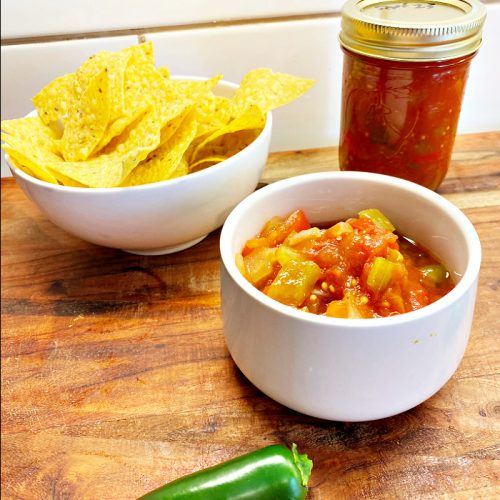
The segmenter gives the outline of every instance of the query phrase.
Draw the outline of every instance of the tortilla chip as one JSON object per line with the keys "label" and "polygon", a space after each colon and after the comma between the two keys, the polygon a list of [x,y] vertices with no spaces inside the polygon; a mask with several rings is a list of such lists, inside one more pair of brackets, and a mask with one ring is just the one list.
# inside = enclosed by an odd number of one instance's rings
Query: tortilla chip
{"label": "tortilla chip", "polygon": [[193,113],[190,113],[184,120],[169,140],[165,144],[161,146],[151,155],[147,159],[137,166],[122,185],[130,186],[158,182],[169,179],[176,170],[183,157],[184,153],[194,137],[196,133],[197,124]]}
{"label": "tortilla chip", "polygon": [[57,184],[58,182],[56,177],[44,166],[44,162],[39,160],[39,158],[31,156],[32,150],[29,150],[26,155],[17,148],[13,148],[6,144],[1,146],[10,157],[10,159],[15,166],[36,178],[50,183]]}
{"label": "tortilla chip", "polygon": [[215,155],[209,156],[203,158],[195,163],[189,165],[189,172],[194,172],[202,170],[208,167],[226,160],[228,157],[224,155]]}
{"label": "tortilla chip", "polygon": [[163,145],[175,132],[184,120],[189,114],[193,112],[194,106],[188,106],[181,112],[176,116],[170,120],[162,127],[160,137],[160,145]]}
{"label": "tortilla chip", "polygon": [[102,139],[109,121],[110,112],[108,78],[105,68],[93,78],[82,92],[80,98],[76,97],[73,102],[69,111],[68,117],[65,123],[63,135],[60,144],[60,148],[66,161],[82,161],[88,158]]}
{"label": "tortilla chip", "polygon": [[171,79],[170,78],[170,72],[168,68],[166,67],[160,67],[159,66],[158,71],[161,75],[161,76],[167,80]]}
{"label": "tortilla chip", "polygon": [[223,127],[217,130],[204,139],[194,150],[190,162],[195,164],[202,156],[202,150],[213,141],[224,135],[229,134],[243,130],[251,130],[253,129],[262,130],[265,124],[265,117],[259,107],[255,106],[251,106],[246,109],[244,113],[233,120]]}
{"label": "tortilla chip", "polygon": [[127,177],[134,168],[142,161],[154,150],[158,147],[160,140],[160,124],[156,108],[151,106],[144,113],[138,120],[125,129],[123,133],[114,139],[102,150],[101,154],[107,154],[116,153],[123,163],[123,178]]}
{"label": "tortilla chip", "polygon": [[251,71],[245,75],[234,95],[233,102],[233,115],[238,116],[243,112],[251,105],[257,105],[265,115],[271,110],[289,103],[305,93],[314,84],[314,80],[301,78],[283,73],[276,73],[267,68],[259,68]]}
{"label": "tortilla chip", "polygon": [[231,118],[232,110],[232,104],[229,99],[209,93],[201,98],[196,107],[197,119],[199,123],[197,137],[207,136],[216,130],[228,124]]}
{"label": "tortilla chip", "polygon": [[147,111],[147,107],[143,108],[139,108],[128,111],[113,122],[109,124],[102,138],[92,154],[96,155],[111,142],[111,140],[120,135],[129,127],[133,124]]}
{"label": "tortilla chip", "polygon": [[[61,155],[60,153],[56,136],[50,127],[46,126],[38,116],[7,120],[1,121],[1,128],[9,135],[25,141],[34,147],[45,149],[55,154]],[[6,136],[6,142],[9,142],[7,135]]]}
{"label": "tortilla chip", "polygon": [[150,41],[146,42],[140,43],[139,44],[133,45],[122,50],[122,52],[130,53],[133,57],[137,58],[143,61],[143,63],[154,65],[155,64],[153,43]]}
{"label": "tortilla chip", "polygon": [[210,92],[217,84],[221,80],[222,76],[220,74],[205,80],[193,80],[169,79],[166,83],[168,88],[171,93],[176,95],[180,99],[190,104],[196,103]]}
{"label": "tortilla chip", "polygon": [[177,166],[168,178],[169,179],[173,179],[175,178],[184,176],[188,174],[189,172],[187,160],[183,157]]}
{"label": "tortilla chip", "polygon": [[70,73],[57,78],[47,85],[36,95],[31,99],[41,120],[47,125],[49,125],[60,120],[64,122],[69,110],[70,105],[73,99],[73,94],[74,74]]}
{"label": "tortilla chip", "polygon": [[46,167],[57,177],[62,174],[61,180],[67,177],[85,186],[97,188],[105,188],[118,186],[123,178],[123,170],[121,158],[115,153],[110,155],[103,155],[81,162],[70,162],[66,161],[52,162],[47,162]]}

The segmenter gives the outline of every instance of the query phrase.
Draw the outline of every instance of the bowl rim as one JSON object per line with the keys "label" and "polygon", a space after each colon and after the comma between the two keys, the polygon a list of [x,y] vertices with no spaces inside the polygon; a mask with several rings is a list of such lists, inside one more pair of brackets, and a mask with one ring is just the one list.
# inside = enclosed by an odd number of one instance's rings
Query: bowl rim
{"label": "bowl rim", "polygon": [[[277,181],[262,188],[249,195],[234,208],[226,219],[221,231],[220,244],[221,263],[231,278],[244,293],[257,302],[280,315],[310,324],[363,330],[367,328],[382,328],[405,324],[426,318],[442,311],[456,302],[469,291],[478,277],[481,263],[481,246],[479,237],[472,223],[462,211],[445,198],[431,190],[409,181],[383,174],[351,171],[331,171],[304,174]],[[331,317],[304,312],[270,298],[247,281],[236,266],[235,257],[231,250],[233,236],[237,230],[238,224],[248,210],[256,203],[269,194],[278,194],[282,190],[316,179],[333,182],[338,178],[357,180],[365,180],[414,192],[417,196],[429,200],[456,222],[463,234],[468,246],[469,254],[465,270],[459,281],[451,291],[431,304],[414,311],[387,317],[352,319]]]}
{"label": "bowl rim", "polygon": [[[207,172],[216,172],[228,168],[244,154],[248,154],[258,147],[257,141],[266,135],[271,133],[272,125],[272,112],[268,111],[266,118],[266,122],[264,127],[258,136],[246,147],[232,156],[208,168],[182,176],[158,182],[133,186],[111,187],[95,187],[97,188],[68,186],[50,183],[37,178],[30,175],[14,165],[9,156],[5,151],[3,152],[6,162],[13,174],[18,176],[29,183],[37,185],[43,188],[55,191],[89,193],[113,193],[124,192],[128,193],[141,191],[151,189],[160,189],[166,185],[172,185],[181,184],[188,179],[200,179],[202,182],[204,176],[212,175]],[[171,75],[171,79],[183,79],[197,81],[203,81],[210,77],[183,75]],[[221,79],[217,84],[236,90],[240,86],[233,82]],[[36,110],[32,110],[23,117],[37,116]]]}

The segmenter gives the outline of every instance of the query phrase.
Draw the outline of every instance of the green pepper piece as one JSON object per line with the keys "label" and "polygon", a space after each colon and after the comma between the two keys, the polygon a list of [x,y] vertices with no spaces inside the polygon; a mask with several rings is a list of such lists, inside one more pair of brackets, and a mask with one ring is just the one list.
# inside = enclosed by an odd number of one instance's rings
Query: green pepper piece
{"label": "green pepper piece", "polygon": [[449,275],[448,271],[440,264],[433,265],[429,265],[420,267],[420,271],[422,276],[423,281],[431,286],[438,287],[445,282]]}
{"label": "green pepper piece", "polygon": [[375,293],[378,294],[384,291],[388,286],[393,278],[395,266],[395,264],[384,258],[380,257],[376,257],[370,267],[367,278],[366,283],[369,289]]}
{"label": "green pepper piece", "polygon": [[296,445],[292,444],[292,450],[282,445],[273,445],[251,452],[218,465],[184,476],[153,491],[143,496],[138,500],[251,500],[302,500],[306,497],[308,490],[308,483],[312,467],[312,461],[308,459],[307,455],[300,455],[297,451]]}
{"label": "green pepper piece", "polygon": [[395,230],[395,226],[391,222],[380,210],[373,208],[363,210],[358,213],[358,217],[361,218],[371,219],[377,226],[390,232],[392,232]]}

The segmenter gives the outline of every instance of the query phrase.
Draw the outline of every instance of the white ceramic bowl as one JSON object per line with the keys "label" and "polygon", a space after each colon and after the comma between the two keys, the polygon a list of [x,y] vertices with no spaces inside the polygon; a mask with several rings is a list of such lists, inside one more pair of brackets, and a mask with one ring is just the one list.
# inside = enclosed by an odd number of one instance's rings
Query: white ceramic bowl
{"label": "white ceramic bowl", "polygon": [[[212,231],[220,227],[233,207],[256,188],[267,160],[272,128],[272,117],[269,113],[265,127],[259,136],[246,148],[227,160],[201,171],[174,179],[152,184],[120,188],[76,188],[51,184],[34,178],[14,167],[6,154],[6,159],[17,182],[28,196],[53,223],[70,233],[82,239],[99,245],[122,249],[136,254],[155,255],[176,252],[198,243]],[[237,85],[222,80],[213,92],[228,97],[232,95]]]}
{"label": "white ceramic bowl", "polygon": [[[463,213],[440,195],[410,182],[388,176],[358,172],[331,172],[304,175],[277,182],[255,192],[239,204],[227,218],[221,233],[221,295],[225,338],[232,357],[245,376],[268,396],[288,407],[311,416],[340,421],[367,421],[395,415],[421,403],[441,388],[456,370],[463,356],[471,329],[481,254],[480,242],[473,226]],[[303,208],[312,223],[325,223],[353,216],[361,209],[378,208],[390,219],[400,232],[428,248],[447,266],[457,286],[443,298],[417,311],[387,318],[359,319],[338,319],[306,313],[278,303],[253,287],[240,273],[235,264],[235,254],[241,250],[247,240],[257,234],[265,222],[275,215],[285,215],[299,208]]]}

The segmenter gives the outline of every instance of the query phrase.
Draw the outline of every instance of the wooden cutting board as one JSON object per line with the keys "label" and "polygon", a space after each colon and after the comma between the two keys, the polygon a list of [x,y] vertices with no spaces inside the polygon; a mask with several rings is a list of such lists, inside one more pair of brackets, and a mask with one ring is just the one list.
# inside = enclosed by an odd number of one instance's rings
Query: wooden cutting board
{"label": "wooden cutting board", "polygon": [[[401,415],[373,422],[351,424],[319,420],[291,411],[264,396],[235,368],[224,343],[220,313],[218,230],[194,247],[172,256],[143,257],[88,244],[53,226],[25,196],[12,179],[2,179],[2,326],[2,499],[20,499],[132,499],[172,479],[272,443],[296,444],[315,461],[309,499],[451,498],[459,499],[500,497],[500,343],[499,338],[500,238],[500,132],[458,137],[452,167],[440,192],[464,211],[478,230],[484,253],[472,336],[463,361],[451,381],[427,402]],[[264,184],[297,174],[338,168],[336,148],[272,154],[262,180]]]}

